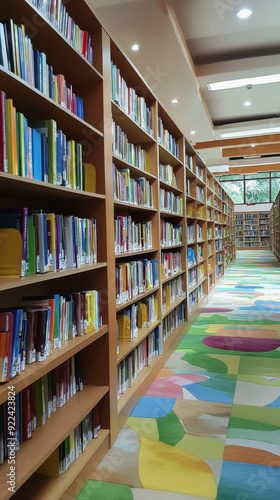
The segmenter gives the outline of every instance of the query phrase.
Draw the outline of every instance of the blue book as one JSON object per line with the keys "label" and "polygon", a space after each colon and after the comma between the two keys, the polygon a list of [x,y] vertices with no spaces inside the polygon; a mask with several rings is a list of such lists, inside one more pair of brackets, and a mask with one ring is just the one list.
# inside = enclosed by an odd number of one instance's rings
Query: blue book
{"label": "blue book", "polygon": [[16,375],[20,373],[20,351],[21,341],[23,333],[22,329],[23,329],[23,309],[15,309],[11,311],[14,317],[13,326],[12,352],[11,361],[11,368],[10,377],[12,378],[16,376]]}
{"label": "blue book", "polygon": [[34,72],[35,82],[35,86],[39,91],[40,89],[40,78],[39,63],[40,55],[39,50],[35,49],[34,52]]}
{"label": "blue book", "polygon": [[43,180],[42,175],[42,138],[40,133],[36,129],[32,129],[32,141],[33,145],[32,150],[33,175],[34,180],[42,181]]}
{"label": "blue book", "polygon": [[21,78],[24,80],[26,80],[25,61],[24,52],[23,39],[23,35],[21,27],[17,26],[18,34],[19,55],[20,65],[21,74]]}
{"label": "blue book", "polygon": [[49,71],[49,97],[52,99],[54,99],[54,95],[53,82],[53,67],[49,65],[48,69]]}

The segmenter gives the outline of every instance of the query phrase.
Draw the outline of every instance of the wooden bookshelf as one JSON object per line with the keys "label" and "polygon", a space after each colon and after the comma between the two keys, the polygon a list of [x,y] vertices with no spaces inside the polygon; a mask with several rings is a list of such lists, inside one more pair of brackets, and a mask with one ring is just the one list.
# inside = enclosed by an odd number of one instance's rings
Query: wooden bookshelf
{"label": "wooden bookshelf", "polygon": [[[36,429],[29,441],[23,442],[17,455],[17,490],[14,498],[58,499],[71,493],[77,495],[88,477],[116,439],[120,427],[186,332],[202,302],[235,257],[234,214],[233,203],[199,156],[186,139],[137,70],[104,30],[84,0],[68,0],[66,9],[77,24],[91,34],[93,42],[93,64],[89,63],[39,11],[30,0],[11,0],[3,5],[0,21],[11,18],[19,25],[24,20],[35,28],[32,40],[34,48],[46,53],[48,63],[53,66],[55,74],[64,74],[68,85],[73,85],[73,91],[84,100],[84,119],[79,118],[7,69],[0,68],[1,89],[12,99],[17,110],[23,113],[30,121],[52,119],[67,137],[83,144],[83,163],[92,163],[96,168],[96,193],[72,189],[0,172],[0,207],[26,207],[30,209],[42,208],[46,212],[97,219],[97,263],[54,273],[30,275],[23,278],[0,277],[0,293],[1,307],[9,308],[17,305],[23,296],[35,296],[97,289],[101,295],[103,325],[96,331],[70,340],[45,360],[27,366],[25,371],[10,381],[18,393],[78,352],[81,359],[84,389],[53,414],[44,426]],[[36,471],[75,427],[98,402],[100,410],[101,431],[67,472],[57,479],[39,475]],[[130,262],[158,259],[158,284],[119,306],[116,302],[116,266]],[[153,296],[158,306],[157,318],[148,328],[139,328],[137,337],[130,342],[117,342],[117,317],[121,312]],[[152,223],[152,248],[115,254],[114,237],[116,230],[115,220],[119,215],[130,216],[135,223]],[[119,389],[118,366],[153,335],[155,329],[161,341],[155,348],[156,356],[140,371],[133,384],[118,399]],[[144,95],[147,108],[147,124],[139,124],[128,112],[124,103],[120,103],[112,93],[112,62],[118,69],[127,86]],[[127,199],[117,198],[112,164],[119,171],[125,172],[135,186],[144,179],[153,193],[153,203],[148,206],[133,201],[129,190]],[[125,134],[125,154],[112,147],[112,118],[116,126],[115,133]],[[280,246],[275,243],[279,234],[279,206],[272,219],[275,251],[280,255]],[[2,482],[0,500],[9,498],[6,485],[7,460],[0,467]],[[0,386],[0,405],[7,400],[7,383]],[[162,230],[167,227],[173,238],[164,241]],[[169,293],[181,286],[179,296],[169,298]],[[171,262],[177,262],[176,271],[164,269]],[[167,331],[166,325],[171,325],[163,343],[162,330]],[[189,263],[189,248],[196,262]],[[191,283],[191,272],[196,272],[196,282]],[[173,237],[177,229],[179,234],[177,241]]]}
{"label": "wooden bookshelf", "polygon": [[268,211],[257,212],[235,212],[235,228],[236,248],[241,249],[253,249],[270,248],[270,212]]}

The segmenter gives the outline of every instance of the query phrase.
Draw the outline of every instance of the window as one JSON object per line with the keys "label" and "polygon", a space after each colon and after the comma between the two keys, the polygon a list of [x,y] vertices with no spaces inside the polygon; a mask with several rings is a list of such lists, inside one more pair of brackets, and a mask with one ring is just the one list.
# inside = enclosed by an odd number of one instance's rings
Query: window
{"label": "window", "polygon": [[248,174],[219,176],[218,179],[227,193],[231,198],[235,204],[254,203],[273,203],[280,189],[280,171],[273,172],[261,172]]}

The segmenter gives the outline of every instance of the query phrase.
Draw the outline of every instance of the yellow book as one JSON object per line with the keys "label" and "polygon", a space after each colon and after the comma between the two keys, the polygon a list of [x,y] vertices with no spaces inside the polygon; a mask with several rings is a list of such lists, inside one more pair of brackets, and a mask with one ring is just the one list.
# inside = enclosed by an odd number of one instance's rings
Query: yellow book
{"label": "yellow book", "polygon": [[95,167],[91,164],[87,163],[83,163],[84,171],[85,187],[85,191],[93,193],[96,193],[96,171]]}
{"label": "yellow book", "polygon": [[75,148],[75,142],[74,140],[70,140],[69,142],[70,146],[70,150],[71,166],[70,172],[71,182],[71,187],[74,189],[76,189],[76,167]]}
{"label": "yellow book", "polygon": [[119,341],[130,341],[132,340],[131,331],[131,321],[130,310],[128,309],[124,309],[121,313],[117,315],[118,329],[118,333]]}
{"label": "yellow book", "polygon": [[150,156],[146,151],[146,172],[148,172],[149,174],[150,170]]}
{"label": "yellow book", "polygon": [[96,293],[97,292],[93,291],[91,293],[91,302],[92,318],[92,322],[93,330],[96,330],[96,314],[95,299]]}
{"label": "yellow book", "polygon": [[87,318],[87,333],[92,332],[94,329],[93,320],[92,301],[92,292],[88,291],[90,292],[86,292],[86,300]]}
{"label": "yellow book", "polygon": [[166,285],[166,306],[169,307],[170,305],[170,287],[169,283],[167,284]]}
{"label": "yellow book", "polygon": [[7,149],[8,172],[12,174],[18,175],[18,161],[17,138],[17,129],[16,110],[13,104],[13,99],[6,99],[6,129],[7,141],[6,139]]}
{"label": "yellow book", "polygon": [[140,305],[140,316],[139,327],[142,328],[146,328],[148,325],[147,311],[147,307],[146,304],[141,302],[139,305],[138,308],[138,319],[139,317],[139,307]]}

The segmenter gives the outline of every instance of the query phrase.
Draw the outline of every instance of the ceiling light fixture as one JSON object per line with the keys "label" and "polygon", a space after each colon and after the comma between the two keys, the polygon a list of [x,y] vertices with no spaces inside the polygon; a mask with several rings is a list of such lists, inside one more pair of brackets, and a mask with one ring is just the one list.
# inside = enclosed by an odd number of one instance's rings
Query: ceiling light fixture
{"label": "ceiling light fixture", "polygon": [[229,165],[225,164],[227,165],[220,165],[212,166],[208,166],[208,169],[212,172],[228,172],[229,170]]}
{"label": "ceiling light fixture", "polygon": [[209,91],[220,90],[224,90],[244,87],[248,86],[250,87],[256,85],[266,84],[273,83],[280,83],[280,74],[275,74],[273,75],[259,76],[255,77],[238,79],[234,80],[225,81],[210,83],[206,84]]}
{"label": "ceiling light fixture", "polygon": [[249,17],[252,13],[252,11],[251,10],[247,8],[244,8],[240,10],[237,14],[237,16],[241,19],[245,19]]}
{"label": "ceiling light fixture", "polygon": [[133,44],[135,45],[132,45],[131,49],[134,51],[138,51],[139,49],[139,45],[137,44]]}
{"label": "ceiling light fixture", "polygon": [[195,130],[191,130],[190,133],[192,135],[196,134],[195,133]]}
{"label": "ceiling light fixture", "polygon": [[251,144],[251,147],[254,148],[255,146],[255,144]]}
{"label": "ceiling light fixture", "polygon": [[242,104],[247,107],[251,106],[251,102],[250,101],[246,101]]}
{"label": "ceiling light fixture", "polygon": [[233,138],[237,138],[248,137],[252,136],[270,134],[279,133],[280,131],[280,127],[270,127],[272,128],[267,128],[251,130],[241,131],[232,132],[224,133],[219,134],[220,138],[226,139]]}
{"label": "ceiling light fixture", "polygon": [[173,99],[172,98],[171,103],[176,104],[178,103],[178,99],[174,98],[176,99]]}

